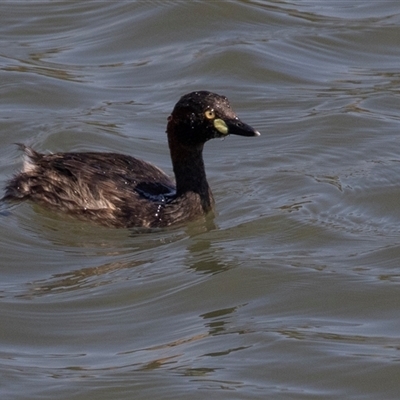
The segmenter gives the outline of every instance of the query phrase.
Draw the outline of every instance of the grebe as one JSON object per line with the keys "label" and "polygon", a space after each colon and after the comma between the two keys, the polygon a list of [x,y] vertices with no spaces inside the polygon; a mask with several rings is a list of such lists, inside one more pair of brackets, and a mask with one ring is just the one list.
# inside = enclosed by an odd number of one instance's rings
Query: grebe
{"label": "grebe", "polygon": [[19,144],[25,153],[23,170],[8,182],[3,201],[18,201],[29,200],[56,211],[111,227],[163,227],[195,219],[213,210],[214,200],[206,178],[202,153],[205,142],[213,138],[224,137],[230,134],[245,136],[260,136],[259,132],[241,121],[232,110],[227,98],[207,91],[197,91],[182,96],[174,108],[168,119],[167,130],[168,141],[176,184],[162,171],[154,165],[131,156],[113,153],[87,152],[77,152],[46,154],[41,154],[29,147]]}

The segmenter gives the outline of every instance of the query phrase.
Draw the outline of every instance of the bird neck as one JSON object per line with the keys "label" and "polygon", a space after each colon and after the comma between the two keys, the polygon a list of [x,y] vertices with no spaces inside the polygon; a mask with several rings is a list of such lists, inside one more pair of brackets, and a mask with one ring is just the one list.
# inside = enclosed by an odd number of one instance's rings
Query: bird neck
{"label": "bird neck", "polygon": [[202,153],[204,144],[190,145],[182,144],[178,139],[173,127],[169,123],[168,136],[168,140],[172,163],[176,181],[177,198],[178,197],[194,194],[198,196],[204,212],[210,211],[213,206],[213,197],[207,181]]}

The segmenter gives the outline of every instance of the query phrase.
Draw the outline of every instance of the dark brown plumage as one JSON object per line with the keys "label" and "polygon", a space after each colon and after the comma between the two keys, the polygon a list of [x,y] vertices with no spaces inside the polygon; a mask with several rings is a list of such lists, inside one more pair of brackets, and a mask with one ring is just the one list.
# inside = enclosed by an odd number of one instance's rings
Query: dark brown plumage
{"label": "dark brown plumage", "polygon": [[16,201],[29,200],[54,210],[112,227],[162,227],[194,219],[209,212],[213,208],[214,200],[206,179],[202,154],[204,143],[210,139],[231,134],[246,136],[259,136],[258,131],[240,121],[232,110],[226,97],[204,91],[188,93],[180,99],[168,120],[167,129],[168,140],[176,184],[162,171],[154,165],[127,155],[112,153],[79,152],[71,153],[41,154],[26,146],[20,145],[24,151],[25,159],[23,170],[8,182],[3,201]]}

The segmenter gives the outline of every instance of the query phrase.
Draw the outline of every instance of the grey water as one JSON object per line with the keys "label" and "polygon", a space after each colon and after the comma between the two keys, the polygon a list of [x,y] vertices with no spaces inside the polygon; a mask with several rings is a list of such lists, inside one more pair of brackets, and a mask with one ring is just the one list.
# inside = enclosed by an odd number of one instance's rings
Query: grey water
{"label": "grey water", "polygon": [[161,1],[101,2],[92,1],[4,2],[0,3],[0,187],[21,167],[21,155],[14,143],[23,142],[42,152],[75,151],[110,151],[127,153],[149,161],[172,174],[165,132],[167,118],[179,96],[194,90],[210,90],[227,96],[240,118],[262,132],[259,138],[231,137],[206,143],[204,155],[208,179],[216,200],[216,216],[180,227],[150,232],[108,229],[56,215],[31,204],[1,207],[0,224],[0,399],[303,399],[398,399],[400,395],[400,48],[400,7],[394,1],[201,1],[195,2]]}

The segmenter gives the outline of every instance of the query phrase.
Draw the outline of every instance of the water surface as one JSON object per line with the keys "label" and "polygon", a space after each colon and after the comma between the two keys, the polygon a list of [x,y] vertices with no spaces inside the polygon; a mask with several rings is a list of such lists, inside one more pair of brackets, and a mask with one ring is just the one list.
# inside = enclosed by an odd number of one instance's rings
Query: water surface
{"label": "water surface", "polygon": [[22,164],[15,142],[24,142],[41,151],[114,151],[128,153],[152,162],[171,173],[165,132],[166,119],[180,95],[199,88],[227,95],[239,117],[262,132],[259,138],[232,137],[207,143],[204,154],[208,178],[217,204],[216,216],[181,227],[146,233],[101,228],[58,216],[27,203],[2,210],[0,221],[0,354],[1,398],[8,399],[226,399],[395,399],[399,397],[400,324],[399,320],[400,152],[400,81],[399,60],[400,14],[396,1],[364,2],[344,1],[121,2],[4,2],[0,7],[0,182],[2,186]]}

